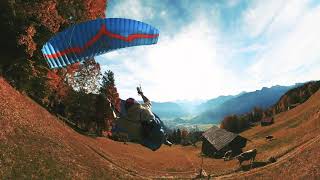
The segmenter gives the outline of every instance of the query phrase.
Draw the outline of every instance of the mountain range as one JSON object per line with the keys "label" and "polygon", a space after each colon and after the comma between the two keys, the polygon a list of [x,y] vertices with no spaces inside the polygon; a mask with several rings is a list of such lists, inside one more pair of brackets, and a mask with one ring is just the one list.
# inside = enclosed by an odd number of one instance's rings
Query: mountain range
{"label": "mountain range", "polygon": [[183,117],[189,114],[187,110],[183,108],[183,106],[177,103],[173,102],[152,102],[152,108],[153,112],[155,112],[160,118],[165,120],[177,118],[179,117]]}
{"label": "mountain range", "polygon": [[183,117],[189,116],[188,120],[185,120],[186,123],[197,124],[205,124],[209,123],[216,124],[220,122],[225,116],[232,114],[240,114],[245,113],[251,111],[255,107],[266,108],[276,103],[280,98],[284,94],[291,89],[299,86],[305,83],[298,83],[290,86],[283,86],[277,85],[269,88],[264,86],[261,90],[257,90],[252,92],[242,92],[236,95],[220,96],[216,98],[210,99],[200,104],[193,104],[193,107],[190,102],[188,105],[188,109],[183,106],[183,103],[179,102],[167,102],[163,103],[153,102],[153,111],[157,114],[164,120],[173,120],[177,119],[181,124]]}

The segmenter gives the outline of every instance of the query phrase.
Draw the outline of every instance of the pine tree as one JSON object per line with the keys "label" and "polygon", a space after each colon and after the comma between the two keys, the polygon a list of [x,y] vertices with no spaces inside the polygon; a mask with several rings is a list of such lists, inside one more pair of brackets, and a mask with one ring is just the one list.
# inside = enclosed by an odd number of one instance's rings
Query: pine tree
{"label": "pine tree", "polygon": [[[106,71],[102,77],[102,83],[99,92],[99,99],[100,103],[98,103],[104,106],[99,108],[103,112],[100,112],[101,115],[99,119],[99,124],[103,125],[104,126],[102,129],[107,131],[110,134],[111,127],[114,120],[112,109],[110,109],[109,104],[107,102],[109,99],[114,108],[120,111],[120,101],[119,95],[117,92],[117,88],[115,87],[115,83],[114,74],[112,71],[108,70],[109,71]],[[103,101],[105,102],[100,102]],[[105,122],[100,122],[103,121]]]}
{"label": "pine tree", "polygon": [[109,87],[113,87],[115,86],[114,73],[112,71],[108,70],[109,71],[104,72],[104,74],[102,78],[102,84],[100,88],[100,94],[104,94],[105,96],[109,95],[107,94],[108,90]]}

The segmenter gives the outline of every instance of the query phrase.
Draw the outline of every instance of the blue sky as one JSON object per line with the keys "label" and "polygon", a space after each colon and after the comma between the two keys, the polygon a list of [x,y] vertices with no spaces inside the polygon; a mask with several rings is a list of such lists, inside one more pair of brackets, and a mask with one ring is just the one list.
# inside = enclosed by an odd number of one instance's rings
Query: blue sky
{"label": "blue sky", "polygon": [[95,58],[102,66],[102,70],[112,70],[115,74],[117,88],[122,98],[132,97],[138,98],[135,89],[137,85],[141,84],[145,93],[153,100],[158,101],[193,100],[208,99],[223,95],[236,94],[242,91],[251,91],[274,85],[290,85],[294,83],[320,79],[320,0],[197,0],[109,0],[106,15],[108,17],[118,17],[129,18],[145,22],[159,29],[160,33],[158,44],[150,46],[133,47],[109,53]]}

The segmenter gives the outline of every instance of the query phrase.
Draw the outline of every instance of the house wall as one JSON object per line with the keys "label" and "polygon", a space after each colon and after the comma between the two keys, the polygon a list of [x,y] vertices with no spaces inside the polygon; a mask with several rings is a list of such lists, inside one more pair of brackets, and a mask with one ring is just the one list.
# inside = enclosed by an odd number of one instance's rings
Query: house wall
{"label": "house wall", "polygon": [[242,147],[243,149],[246,145],[247,141],[248,140],[240,136],[237,136],[233,141],[229,143],[229,146],[232,151],[233,151],[234,155],[237,155],[241,153],[242,151]]}
{"label": "house wall", "polygon": [[206,155],[211,157],[214,156],[215,152],[217,152],[217,151],[213,146],[212,144],[207,141],[209,140],[207,140],[204,138],[203,137],[202,144],[202,153]]}

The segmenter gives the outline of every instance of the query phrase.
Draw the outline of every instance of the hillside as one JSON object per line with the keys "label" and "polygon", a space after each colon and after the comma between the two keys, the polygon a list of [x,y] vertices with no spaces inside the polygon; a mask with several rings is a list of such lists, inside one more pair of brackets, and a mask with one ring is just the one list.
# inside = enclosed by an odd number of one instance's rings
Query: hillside
{"label": "hillside", "polygon": [[[0,125],[2,129],[0,136],[0,179],[42,178],[71,179],[140,179],[144,177],[177,177],[190,178],[195,176],[201,164],[201,158],[199,154],[201,148],[200,144],[196,147],[174,145],[173,147],[163,146],[156,152],[147,149],[138,144],[115,142],[105,138],[94,138],[80,135],[28,98],[16,91],[2,79],[0,79]],[[279,162],[246,172],[238,173],[239,169],[238,162],[234,160],[226,162],[220,159],[204,158],[204,169],[214,177],[239,178],[246,176],[250,178],[261,177],[277,177],[279,172],[283,173],[283,177],[302,177],[306,178],[319,177],[319,159],[313,158],[319,151],[319,139],[314,137],[320,137],[320,90],[307,101],[294,109],[280,114],[275,117],[275,124],[268,127],[255,127],[241,134],[252,140],[245,149],[258,148],[257,164],[265,162],[271,156],[276,156]],[[274,141],[265,141],[264,137],[271,134],[276,137]],[[297,169],[304,166],[309,169]],[[298,165],[293,160],[298,161]]]}
{"label": "hillside", "polygon": [[[319,157],[320,131],[320,92],[319,90],[304,103],[291,110],[281,113],[275,116],[275,124],[267,127],[255,127],[241,134],[244,136],[252,138],[252,143],[246,148],[251,148],[256,147],[260,153],[258,156],[258,161],[268,157],[268,155],[279,156],[278,162],[252,171],[236,174],[224,176],[224,178],[237,179],[244,179],[242,178],[251,179],[262,178],[273,179],[277,178],[284,179],[318,179],[320,176],[319,166],[320,162],[320,158],[314,158]],[[267,135],[273,135],[276,139],[268,143],[262,138]]]}
{"label": "hillside", "polygon": [[213,106],[213,108],[208,108],[208,110],[202,113],[198,116],[193,119],[193,123],[219,123],[225,116],[233,114],[240,114],[245,113],[251,111],[255,107],[266,108],[276,103],[280,98],[284,94],[289,90],[300,85],[301,84],[297,84],[293,86],[275,86],[268,88],[265,87],[260,90],[257,90],[253,92],[243,93],[238,96],[229,99],[217,106]]}
{"label": "hillside", "polygon": [[277,113],[279,113],[295,107],[295,106],[300,104],[304,102],[317,91],[320,89],[320,81],[310,81],[310,82],[303,84],[304,85],[292,89],[287,92],[282,96],[281,97],[277,103],[272,106],[269,110],[270,111]]}
{"label": "hillside", "polygon": [[[120,177],[121,171],[114,172],[112,167],[107,161],[94,151],[90,149],[96,146],[99,140],[80,135],[71,129],[66,125],[50,114],[43,108],[28,98],[16,91],[2,78],[0,78],[0,125],[1,129],[0,134],[0,179],[28,179],[32,177],[34,179],[70,179],[109,178],[111,179]],[[126,178],[122,174],[121,177]]]}

